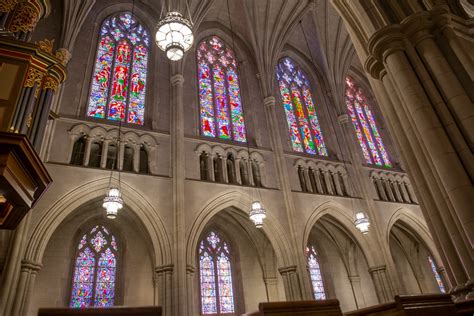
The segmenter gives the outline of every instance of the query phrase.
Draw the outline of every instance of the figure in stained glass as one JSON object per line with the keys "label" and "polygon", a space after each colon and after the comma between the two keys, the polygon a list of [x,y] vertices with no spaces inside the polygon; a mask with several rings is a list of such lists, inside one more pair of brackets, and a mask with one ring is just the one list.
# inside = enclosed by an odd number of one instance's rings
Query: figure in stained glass
{"label": "figure in stained glass", "polygon": [[299,69],[293,60],[288,57],[281,59],[277,67],[277,77],[280,92],[286,117],[293,151],[300,152],[304,152],[308,154],[325,156],[329,155],[324,141],[310,90],[310,83],[303,71]]}
{"label": "figure in stained glass", "polygon": [[246,142],[246,133],[241,100],[240,89],[237,72],[237,62],[233,51],[216,35],[204,40],[199,44],[197,54],[200,110],[201,134],[205,136],[214,137],[242,142]]}
{"label": "figure in stained glass", "polygon": [[226,242],[216,233],[212,231],[201,240],[199,248],[200,289],[201,301],[201,313],[204,315],[210,314],[214,315],[235,314],[233,281],[232,272],[232,267],[229,248]]}
{"label": "figure in stained glass", "polygon": [[354,127],[357,139],[361,148],[364,159],[367,164],[372,165],[388,167],[392,167],[391,163],[380,135],[372,112],[369,107],[369,104],[364,92],[354,81],[351,77],[347,76],[345,80],[346,85],[345,96],[345,100],[348,112]]}
{"label": "figure in stained glass", "polygon": [[144,119],[146,80],[149,36],[147,31],[127,12],[107,18],[103,23],[100,32],[100,36],[87,110],[88,116],[113,120],[120,120],[135,124],[143,125]]}
{"label": "figure in stained glass", "polygon": [[[116,239],[104,226],[98,225],[91,229],[91,231],[82,237],[77,248],[78,252],[75,263],[70,303],[70,307],[77,308],[81,308],[94,306],[101,307],[108,307],[114,305],[115,297],[116,273],[118,248]],[[110,249],[108,245],[112,245]]]}

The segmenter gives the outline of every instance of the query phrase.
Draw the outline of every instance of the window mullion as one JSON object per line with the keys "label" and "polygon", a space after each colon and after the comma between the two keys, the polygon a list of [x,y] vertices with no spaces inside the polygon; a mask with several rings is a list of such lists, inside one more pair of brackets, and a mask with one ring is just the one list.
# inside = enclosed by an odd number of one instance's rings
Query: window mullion
{"label": "window mullion", "polygon": [[115,44],[114,51],[112,58],[112,64],[110,72],[109,83],[107,88],[108,90],[108,94],[106,102],[105,111],[105,116],[104,118],[108,120],[109,118],[109,106],[111,99],[112,90],[113,84],[113,78],[115,73],[116,59],[119,41],[118,42],[112,34],[112,36]]}
{"label": "window mullion", "polygon": [[132,68],[135,61],[134,54],[136,49],[136,45],[132,45],[132,43],[130,43],[131,48],[132,46],[130,60],[128,68],[129,68],[127,86],[126,84],[127,91],[127,95],[124,112],[124,122],[128,124],[128,117],[130,102],[130,97],[132,85],[131,79],[132,77],[132,73],[133,69]]}
{"label": "window mullion", "polygon": [[215,284],[216,294],[216,299],[217,315],[220,315],[221,313],[220,298],[220,290],[218,280],[218,276],[217,257],[217,252],[215,252],[213,257],[214,267]]}
{"label": "window mullion", "polygon": [[226,95],[227,105],[228,119],[228,123],[230,131],[231,140],[235,140],[234,130],[232,112],[231,107],[230,88],[228,77],[228,72],[227,74],[228,67],[226,67],[224,72],[223,70],[225,80],[224,84]]}

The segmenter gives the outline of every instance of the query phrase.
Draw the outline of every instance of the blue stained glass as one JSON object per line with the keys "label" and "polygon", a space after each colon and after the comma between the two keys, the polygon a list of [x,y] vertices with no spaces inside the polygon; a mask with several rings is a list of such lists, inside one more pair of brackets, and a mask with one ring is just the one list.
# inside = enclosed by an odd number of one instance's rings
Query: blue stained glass
{"label": "blue stained glass", "polygon": [[235,312],[233,284],[232,271],[229,248],[225,241],[215,232],[211,232],[200,242],[199,253],[200,285],[201,307],[202,314],[226,314]]}
{"label": "blue stained glass", "polygon": [[149,39],[148,32],[137,22],[133,19],[130,13],[123,13],[107,18],[103,23],[100,30],[101,36],[97,50],[97,54],[88,105],[87,115],[91,117],[104,118],[115,120],[126,120],[130,124],[144,125],[145,97]]}
{"label": "blue stained glass", "polygon": [[316,251],[314,247],[315,246],[311,246],[306,248],[307,256],[307,260],[310,277],[312,285],[314,298],[317,300],[322,300],[326,299],[326,295],[323,281],[320,266],[318,260]]}
{"label": "blue stained glass", "polygon": [[233,51],[225,45],[223,41],[216,35],[202,41],[198,47],[197,54],[199,89],[200,115],[201,134],[205,136],[216,137],[242,142],[246,142],[246,133],[237,70],[237,62]]}
{"label": "blue stained glass", "polygon": [[305,74],[294,62],[291,58],[285,57],[278,63],[276,74],[288,125],[289,133],[293,151],[300,152],[304,152],[312,155],[316,154],[327,157],[328,153],[317,116],[316,110],[310,90],[310,83]]}
{"label": "blue stained glass", "polygon": [[[96,226],[87,234],[85,234],[79,243],[77,256],[74,271],[70,307],[79,308],[83,307],[96,306],[105,307],[114,306],[115,294],[117,256],[116,252],[118,248],[117,242],[114,236],[103,226]],[[113,249],[106,247],[109,243]]]}
{"label": "blue stained glass", "polygon": [[441,293],[446,293],[446,290],[440,275],[439,274],[437,270],[437,268],[431,256],[428,256],[428,260],[433,273],[435,277],[436,281]]}

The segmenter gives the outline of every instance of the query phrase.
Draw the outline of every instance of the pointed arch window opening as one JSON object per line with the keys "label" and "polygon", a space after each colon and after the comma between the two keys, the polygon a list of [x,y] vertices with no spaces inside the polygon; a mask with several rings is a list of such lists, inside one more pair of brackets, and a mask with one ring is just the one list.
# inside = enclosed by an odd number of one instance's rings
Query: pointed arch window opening
{"label": "pointed arch window opening", "polygon": [[345,80],[346,89],[345,90],[345,99],[347,110],[353,124],[354,128],[365,162],[369,165],[383,166],[391,169],[392,165],[378,129],[375,118],[369,106],[369,103],[365,94],[361,87],[359,87],[351,77],[347,76]]}
{"label": "pointed arch window opening", "polygon": [[326,293],[323,279],[319,262],[318,255],[314,246],[307,246],[306,251],[307,261],[310,278],[312,286],[313,295],[316,300],[326,300]]}
{"label": "pointed arch window opening", "polygon": [[429,254],[427,258],[430,265],[430,267],[433,273],[437,283],[439,289],[441,293],[446,293],[446,290],[443,282],[439,273],[436,265],[434,261],[430,255]]}
{"label": "pointed arch window opening", "polygon": [[200,292],[201,314],[206,315],[235,315],[234,287],[233,282],[233,270],[231,260],[232,255],[229,247],[222,237],[213,231],[212,231],[202,239],[199,245]]}
{"label": "pointed arch window opening", "polygon": [[69,306],[73,308],[98,307],[108,307],[113,306],[115,301],[117,268],[118,256],[118,243],[114,235],[109,232],[103,225],[95,225],[88,233],[84,234],[78,244],[72,281],[70,301]]}
{"label": "pointed arch window opening", "polygon": [[281,59],[277,67],[277,79],[286,117],[293,151],[305,153],[313,155],[328,156],[328,152],[324,140],[312,96],[310,83],[306,75],[296,64],[291,58],[286,57]]}
{"label": "pointed arch window opening", "polygon": [[87,109],[87,116],[95,118],[109,119],[115,121],[124,121],[131,124],[144,125],[146,87],[149,41],[149,36],[147,31],[139,22],[135,20],[128,11],[108,18],[101,25],[92,80]]}
{"label": "pointed arch window opening", "polygon": [[200,121],[201,135],[211,137],[242,142],[246,142],[247,138],[243,110],[239,80],[237,59],[233,50],[229,47],[217,36],[213,36],[201,41],[197,49],[198,81],[199,87]]}

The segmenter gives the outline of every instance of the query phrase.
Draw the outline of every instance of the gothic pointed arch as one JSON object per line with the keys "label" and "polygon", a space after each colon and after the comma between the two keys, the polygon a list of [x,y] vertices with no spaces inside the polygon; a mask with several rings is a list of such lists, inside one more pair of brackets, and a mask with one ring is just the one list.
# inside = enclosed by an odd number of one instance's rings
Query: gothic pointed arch
{"label": "gothic pointed arch", "polygon": [[140,125],[144,125],[146,83],[149,45],[150,41],[148,31],[128,12],[123,12],[108,17],[103,21],[100,30],[92,81],[87,108],[87,117],[100,118]]}
{"label": "gothic pointed arch", "polygon": [[284,57],[279,62],[277,66],[276,73],[280,93],[286,116],[291,143],[293,151],[298,152],[302,152],[313,155],[328,156],[328,152],[325,143],[311,91],[311,85],[307,76],[295,62],[291,57]]}
{"label": "gothic pointed arch", "polygon": [[352,122],[358,142],[362,152],[365,163],[369,165],[382,166],[390,168],[392,167],[392,163],[385,148],[385,146],[379,131],[375,117],[370,107],[365,91],[356,82],[352,77],[346,75],[345,82],[345,100],[347,111]]}
{"label": "gothic pointed arch", "polygon": [[233,50],[219,37],[215,35],[202,40],[197,47],[197,58],[199,94],[201,135],[210,137],[214,137],[241,142],[247,141],[238,71],[238,66],[237,59]]}

